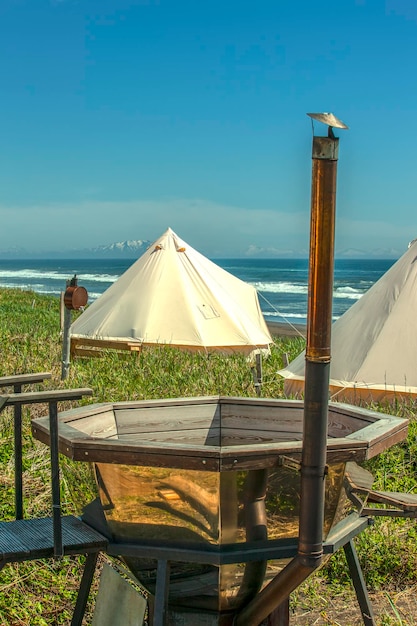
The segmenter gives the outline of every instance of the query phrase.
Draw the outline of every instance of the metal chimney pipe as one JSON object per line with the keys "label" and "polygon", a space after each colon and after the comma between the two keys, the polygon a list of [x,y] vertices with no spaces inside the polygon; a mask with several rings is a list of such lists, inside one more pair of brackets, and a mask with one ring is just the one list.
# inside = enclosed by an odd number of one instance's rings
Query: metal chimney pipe
{"label": "metal chimney pipe", "polygon": [[330,132],[328,137],[313,136],[310,241],[307,340],[305,374],[303,444],[301,471],[301,489],[299,535],[299,555],[306,566],[316,567],[321,564],[323,548],[324,496],[327,443],[329,378],[331,351],[331,337],[334,249],[336,181],[339,140]]}
{"label": "metal chimney pipe", "polygon": [[301,491],[298,554],[252,601],[237,614],[234,622],[235,626],[257,626],[295,590],[322,563],[323,551],[323,532],[328,416],[328,400],[331,341],[335,218],[336,179],[339,141],[333,134],[332,127],[348,128],[331,114],[307,114],[313,118],[328,124],[328,137],[313,136],[309,274],[307,333],[303,438],[301,470]]}

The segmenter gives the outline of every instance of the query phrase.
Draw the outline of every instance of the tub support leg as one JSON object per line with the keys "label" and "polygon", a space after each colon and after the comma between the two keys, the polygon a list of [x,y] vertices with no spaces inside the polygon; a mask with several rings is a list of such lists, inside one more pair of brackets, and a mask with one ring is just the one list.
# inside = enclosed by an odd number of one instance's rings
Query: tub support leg
{"label": "tub support leg", "polygon": [[170,562],[164,559],[158,560],[156,585],[155,594],[155,600],[153,606],[153,620],[152,622],[153,626],[165,626],[166,622],[166,617],[168,602],[170,567]]}
{"label": "tub support leg", "polygon": [[364,578],[353,540],[351,540],[343,546],[350,573],[360,608],[364,625],[367,626],[376,626],[375,620],[372,607],[366,587]]}

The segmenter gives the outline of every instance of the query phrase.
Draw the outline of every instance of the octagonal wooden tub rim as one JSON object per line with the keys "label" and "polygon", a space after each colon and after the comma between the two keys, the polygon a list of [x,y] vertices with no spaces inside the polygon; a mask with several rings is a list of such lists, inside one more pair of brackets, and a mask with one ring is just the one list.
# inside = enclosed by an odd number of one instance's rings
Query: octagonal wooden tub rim
{"label": "octagonal wooden tub rim", "polygon": [[[289,400],[216,396],[116,402],[108,402],[87,405],[59,413],[59,449],[62,454],[77,461],[191,469],[202,469],[206,471],[224,471],[274,467],[280,464],[280,457],[289,455],[298,459],[302,450],[302,422],[304,405],[302,400]],[[407,437],[408,420],[394,416],[342,403],[329,403],[329,436],[327,442],[327,462],[352,461],[360,462],[372,457]],[[32,431],[35,438],[49,445],[49,418],[43,417],[32,420]],[[208,445],[204,442],[196,443],[202,437],[206,438],[210,432],[217,433],[220,445]],[[227,445],[220,443],[229,434],[241,439],[242,443]],[[119,432],[116,416],[124,415],[123,433]],[[126,417],[135,417],[133,425]],[[185,443],[172,438],[187,439]]]}

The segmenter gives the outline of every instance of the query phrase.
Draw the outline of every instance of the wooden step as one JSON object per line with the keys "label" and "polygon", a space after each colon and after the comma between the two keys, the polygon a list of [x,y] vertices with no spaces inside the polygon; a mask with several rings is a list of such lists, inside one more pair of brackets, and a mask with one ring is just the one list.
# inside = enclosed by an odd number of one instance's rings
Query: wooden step
{"label": "wooden step", "polygon": [[[19,562],[30,560],[54,557],[53,521],[51,516],[47,518],[25,519],[6,522],[0,522],[0,565],[2,566],[9,562]],[[107,548],[107,539],[77,517],[70,515],[61,517],[64,555],[79,554],[85,554],[89,552],[95,552]]]}

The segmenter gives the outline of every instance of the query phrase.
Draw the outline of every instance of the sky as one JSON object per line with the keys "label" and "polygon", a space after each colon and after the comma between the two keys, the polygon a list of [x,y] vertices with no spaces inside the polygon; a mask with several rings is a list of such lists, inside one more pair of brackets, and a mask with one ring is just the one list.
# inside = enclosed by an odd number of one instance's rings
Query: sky
{"label": "sky", "polygon": [[308,251],[311,196],[311,154],[313,134],[327,133],[325,125],[313,123],[305,113],[331,111],[350,128],[334,132],[340,138],[336,206],[336,252],[354,248],[372,254],[375,249],[394,250],[401,254],[417,233],[417,5],[415,0],[190,0],[0,0],[0,251],[16,247],[36,251],[93,247],[126,240],[155,240],[169,227],[194,248],[212,258],[243,256],[281,256]]}

